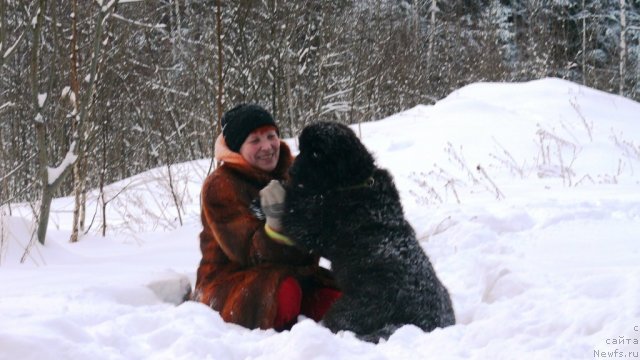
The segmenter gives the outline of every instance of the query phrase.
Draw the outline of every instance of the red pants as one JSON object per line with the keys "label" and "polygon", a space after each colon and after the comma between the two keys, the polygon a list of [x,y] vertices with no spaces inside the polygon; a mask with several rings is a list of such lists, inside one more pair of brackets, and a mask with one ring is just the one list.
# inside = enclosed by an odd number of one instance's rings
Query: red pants
{"label": "red pants", "polygon": [[330,307],[341,295],[341,291],[331,288],[316,288],[304,294],[297,280],[292,277],[287,277],[280,285],[277,295],[278,309],[274,323],[274,328],[279,331],[289,329],[297,320],[298,315],[302,314],[316,321],[320,321]]}

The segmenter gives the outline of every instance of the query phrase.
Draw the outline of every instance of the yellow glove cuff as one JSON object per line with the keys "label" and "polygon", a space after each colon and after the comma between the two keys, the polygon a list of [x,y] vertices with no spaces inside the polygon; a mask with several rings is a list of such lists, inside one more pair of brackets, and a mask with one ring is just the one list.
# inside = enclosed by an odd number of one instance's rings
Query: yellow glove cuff
{"label": "yellow glove cuff", "polygon": [[269,225],[265,223],[264,230],[265,228],[265,233],[273,240],[284,245],[292,246],[295,244],[294,243],[291,239],[284,235],[272,229]]}

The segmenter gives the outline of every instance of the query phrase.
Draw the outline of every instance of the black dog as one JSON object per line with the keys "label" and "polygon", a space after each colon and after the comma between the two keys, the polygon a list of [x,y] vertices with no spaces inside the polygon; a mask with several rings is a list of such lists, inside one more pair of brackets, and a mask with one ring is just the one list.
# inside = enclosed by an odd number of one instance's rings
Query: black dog
{"label": "black dog", "polygon": [[372,156],[349,127],[337,123],[321,122],[305,127],[299,138],[300,152],[290,169],[291,181],[286,186],[285,214],[282,220],[285,232],[296,244],[330,260],[334,274],[343,294],[325,315],[323,322],[331,331],[350,330],[362,339],[376,342],[381,338],[387,338],[398,328],[405,324],[413,324],[427,331],[454,324],[455,319],[449,294],[437,277],[431,263],[416,239],[414,230],[405,218],[397,189],[388,171],[376,167]]}

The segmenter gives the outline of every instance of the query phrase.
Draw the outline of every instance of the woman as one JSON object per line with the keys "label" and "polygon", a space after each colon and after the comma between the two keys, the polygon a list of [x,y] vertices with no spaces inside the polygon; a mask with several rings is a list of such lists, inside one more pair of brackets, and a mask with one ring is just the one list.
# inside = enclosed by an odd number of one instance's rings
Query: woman
{"label": "woman", "polygon": [[199,238],[202,257],[197,273],[194,300],[207,304],[220,313],[224,320],[250,328],[255,328],[283,330],[290,328],[301,314],[319,321],[329,307],[339,296],[329,272],[318,265],[318,258],[295,248],[271,239],[265,232],[265,221],[256,218],[250,208],[252,202],[259,197],[259,192],[272,180],[286,180],[288,169],[293,160],[289,147],[279,139],[279,131],[271,115],[259,105],[241,104],[225,113],[222,119],[222,135],[218,137],[215,147],[215,158],[223,164],[205,179],[202,191],[202,209],[201,216],[203,228]]}

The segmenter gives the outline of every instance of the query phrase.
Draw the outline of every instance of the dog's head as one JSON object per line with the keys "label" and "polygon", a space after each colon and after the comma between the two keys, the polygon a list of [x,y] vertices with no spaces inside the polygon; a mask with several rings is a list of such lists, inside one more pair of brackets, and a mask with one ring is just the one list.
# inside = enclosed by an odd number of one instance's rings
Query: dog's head
{"label": "dog's head", "polygon": [[345,125],[333,122],[318,122],[304,128],[299,138],[299,146],[300,152],[290,169],[291,181],[292,186],[302,187],[307,191],[317,193],[353,186],[363,183],[371,176],[375,168],[374,158],[360,141],[352,129]]}

